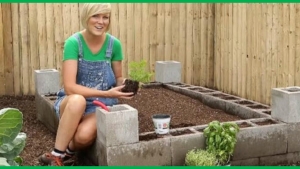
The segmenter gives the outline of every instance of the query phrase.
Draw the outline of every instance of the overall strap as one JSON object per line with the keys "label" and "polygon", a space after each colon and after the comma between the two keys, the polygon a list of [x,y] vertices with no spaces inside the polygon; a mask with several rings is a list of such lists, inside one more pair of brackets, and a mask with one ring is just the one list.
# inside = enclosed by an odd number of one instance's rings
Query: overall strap
{"label": "overall strap", "polygon": [[108,46],[106,50],[106,57],[107,59],[111,59],[112,51],[113,51],[113,47],[114,37],[111,35],[109,35],[109,42]]}
{"label": "overall strap", "polygon": [[77,40],[79,47],[79,58],[83,58],[83,51],[82,42],[80,38],[80,34],[79,36],[80,33],[79,32],[73,35]]}

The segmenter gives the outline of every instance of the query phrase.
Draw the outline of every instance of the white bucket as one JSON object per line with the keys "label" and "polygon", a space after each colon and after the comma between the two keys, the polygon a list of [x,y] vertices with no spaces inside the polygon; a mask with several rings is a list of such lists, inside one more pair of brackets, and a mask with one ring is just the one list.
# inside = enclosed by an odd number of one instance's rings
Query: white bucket
{"label": "white bucket", "polygon": [[166,114],[157,114],[152,116],[153,121],[156,134],[165,134],[169,133],[169,128],[171,116]]}

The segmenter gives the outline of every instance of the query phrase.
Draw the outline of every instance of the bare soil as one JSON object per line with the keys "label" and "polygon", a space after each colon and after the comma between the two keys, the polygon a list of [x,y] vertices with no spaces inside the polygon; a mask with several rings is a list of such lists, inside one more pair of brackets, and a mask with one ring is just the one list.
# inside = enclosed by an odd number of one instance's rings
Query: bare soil
{"label": "bare soil", "polygon": [[[154,129],[151,116],[154,114],[161,113],[169,114],[172,115],[170,128],[174,128],[197,125],[206,124],[213,120],[218,120],[222,122],[227,121],[239,120],[239,117],[227,114],[223,111],[206,106],[197,100],[160,87],[154,88],[145,88],[140,91],[130,100],[120,100],[120,104],[128,104],[138,110],[139,124],[139,133],[153,131]],[[10,107],[19,109],[23,114],[24,119],[23,124],[22,132],[26,132],[27,136],[26,145],[22,153],[20,154],[23,159],[23,166],[39,166],[37,159],[42,153],[51,151],[54,145],[55,139],[55,135],[48,130],[42,123],[37,120],[36,115],[36,107],[34,99],[34,96],[0,96],[0,109]],[[177,132],[171,134],[174,135],[182,134]],[[188,131],[181,131],[188,135]],[[72,165],[77,165],[77,163],[73,163]],[[298,163],[291,165],[299,165]],[[156,138],[156,135],[152,136]]]}

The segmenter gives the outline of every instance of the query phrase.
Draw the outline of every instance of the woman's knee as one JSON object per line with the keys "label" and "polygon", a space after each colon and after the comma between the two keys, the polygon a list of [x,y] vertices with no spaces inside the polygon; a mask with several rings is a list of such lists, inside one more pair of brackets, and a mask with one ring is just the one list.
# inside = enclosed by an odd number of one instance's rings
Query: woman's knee
{"label": "woman's knee", "polygon": [[[74,113],[74,114],[78,114],[82,115],[83,114],[86,107],[86,101],[84,97],[81,95],[76,94],[68,96],[68,98],[67,98],[65,103],[61,103],[63,104],[60,106],[64,107],[64,108],[63,112]],[[66,105],[63,105],[64,104]]]}

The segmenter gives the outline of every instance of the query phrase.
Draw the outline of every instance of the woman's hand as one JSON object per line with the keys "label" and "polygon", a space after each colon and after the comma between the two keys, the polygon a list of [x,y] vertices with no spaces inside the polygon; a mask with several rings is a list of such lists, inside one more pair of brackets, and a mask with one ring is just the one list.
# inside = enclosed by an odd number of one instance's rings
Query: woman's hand
{"label": "woman's hand", "polygon": [[120,77],[118,79],[117,77],[116,84],[117,82],[116,86],[119,86],[124,85],[126,78]]}
{"label": "woman's hand", "polygon": [[130,99],[132,98],[134,93],[133,92],[127,93],[121,92],[121,90],[124,86],[125,88],[125,85],[120,85],[122,86],[118,86],[113,88],[109,90],[108,91],[108,97],[117,98]]}

